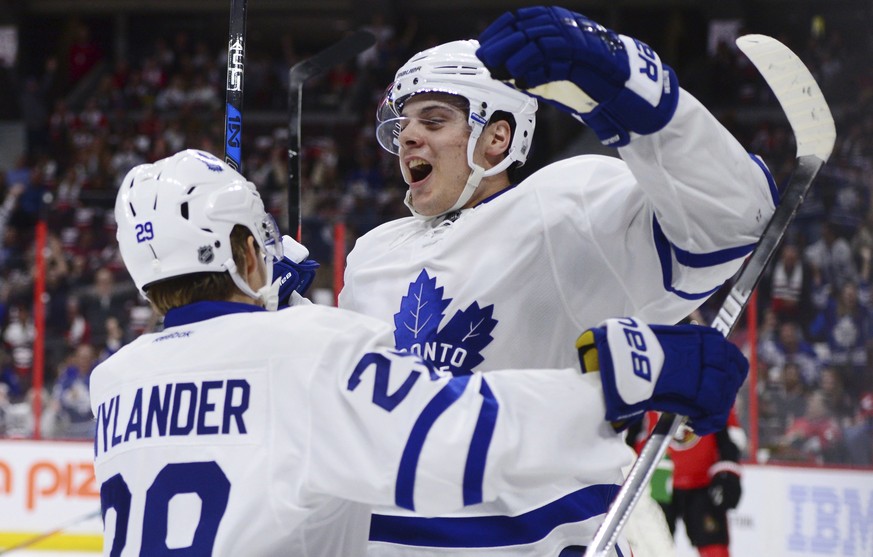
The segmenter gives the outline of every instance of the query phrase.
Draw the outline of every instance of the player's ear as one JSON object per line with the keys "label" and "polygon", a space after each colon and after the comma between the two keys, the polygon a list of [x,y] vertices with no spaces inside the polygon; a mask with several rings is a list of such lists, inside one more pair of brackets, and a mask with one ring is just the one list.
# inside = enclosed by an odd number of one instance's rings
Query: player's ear
{"label": "player's ear", "polygon": [[489,157],[501,157],[509,148],[512,135],[512,130],[508,121],[504,120],[497,120],[490,123],[486,129],[488,142],[485,153]]}

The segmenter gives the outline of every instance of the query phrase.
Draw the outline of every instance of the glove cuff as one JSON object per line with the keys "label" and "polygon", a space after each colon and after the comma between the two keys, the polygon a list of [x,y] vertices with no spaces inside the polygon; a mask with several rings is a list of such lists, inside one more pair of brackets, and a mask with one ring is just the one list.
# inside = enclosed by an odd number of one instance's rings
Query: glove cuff
{"label": "glove cuff", "polygon": [[664,355],[653,331],[645,324],[631,318],[606,320],[603,325],[587,331],[579,337],[576,344],[583,372],[600,371],[606,409],[605,419],[614,423],[622,423],[642,415],[651,405],[651,398],[664,361]]}
{"label": "glove cuff", "polygon": [[739,463],[732,461],[719,461],[711,466],[708,470],[708,476],[711,478],[720,473],[730,473],[740,477],[742,470],[741,466]]}

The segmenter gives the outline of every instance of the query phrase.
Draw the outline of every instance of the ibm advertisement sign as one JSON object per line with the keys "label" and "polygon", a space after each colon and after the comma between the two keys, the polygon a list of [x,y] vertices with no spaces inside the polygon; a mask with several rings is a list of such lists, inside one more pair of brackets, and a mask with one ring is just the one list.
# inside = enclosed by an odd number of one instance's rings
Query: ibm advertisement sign
{"label": "ibm advertisement sign", "polygon": [[[730,513],[731,555],[737,557],[873,557],[873,471],[819,469],[792,467],[745,465],[743,475],[743,494],[739,507]],[[69,549],[98,554],[101,546],[102,525],[99,514],[99,488],[92,473],[93,444],[0,440],[0,547],[13,545],[60,526],[69,525],[43,542],[45,549]],[[684,527],[680,524],[677,528],[676,557],[698,557],[684,536]]]}
{"label": "ibm advertisement sign", "polygon": [[[743,556],[806,557],[834,556],[845,557],[873,557],[873,471],[849,470],[825,470],[805,468],[745,465],[743,476],[743,494],[739,507],[730,513],[731,555]],[[677,557],[696,557],[698,553],[678,534],[684,531],[681,525],[677,527]]]}

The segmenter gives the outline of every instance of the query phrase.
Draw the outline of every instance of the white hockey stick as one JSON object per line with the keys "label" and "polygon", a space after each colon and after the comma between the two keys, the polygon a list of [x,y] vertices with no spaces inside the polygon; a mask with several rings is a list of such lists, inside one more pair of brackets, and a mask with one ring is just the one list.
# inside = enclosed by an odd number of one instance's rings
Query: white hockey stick
{"label": "white hockey stick", "polygon": [[[746,35],[737,39],[737,46],[752,61],[777,98],[792,128],[797,146],[797,166],[787,185],[780,194],[781,201],[764,231],[754,251],[739,274],[735,283],[722,305],[712,325],[728,337],[733,330],[752,293],[816,176],[831,154],[836,135],[833,119],[826,101],[812,75],[799,58],[787,47],[775,39],[762,35]],[[673,436],[684,421],[683,417],[665,412],[661,417],[637,459],[605,518],[583,557],[606,557],[614,546],[633,508],[647,487],[657,465],[663,457]]]}

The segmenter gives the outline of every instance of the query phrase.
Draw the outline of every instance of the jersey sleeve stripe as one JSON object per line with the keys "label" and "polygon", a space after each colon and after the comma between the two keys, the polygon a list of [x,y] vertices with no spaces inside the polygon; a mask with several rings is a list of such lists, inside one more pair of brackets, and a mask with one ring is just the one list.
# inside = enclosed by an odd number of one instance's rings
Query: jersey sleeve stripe
{"label": "jersey sleeve stripe", "polygon": [[487,383],[483,377],[480,390],[483,400],[476,426],[473,434],[465,468],[463,483],[463,500],[465,506],[481,503],[483,499],[483,488],[484,474],[488,451],[495,427],[499,409],[499,405]]}
{"label": "jersey sleeve stripe", "polygon": [[672,259],[673,247],[662,230],[656,218],[653,218],[653,233],[655,245],[661,265],[663,285],[664,290],[672,293],[686,300],[698,300],[706,298],[717,291],[721,286],[721,284],[708,291],[701,293],[690,293],[682,291],[673,287],[672,282]]}
{"label": "jersey sleeve stripe", "polygon": [[671,244],[674,253],[678,262],[685,266],[695,268],[703,268],[717,265],[746,256],[753,251],[757,243],[753,243],[747,245],[730,248],[703,254],[696,254],[689,252]]}
{"label": "jersey sleeve stripe", "polygon": [[412,429],[402,454],[397,477],[395,492],[395,504],[399,507],[414,511],[414,491],[417,465],[426,438],[432,426],[445,410],[461,397],[465,390],[471,376],[459,376],[451,379],[428,403],[418,417]]}
{"label": "jersey sleeve stripe", "polygon": [[771,173],[761,158],[749,152],[749,155],[754,162],[761,168],[767,180],[774,206],[778,206],[780,198],[777,186]]}
{"label": "jersey sleeve stripe", "polygon": [[584,521],[606,513],[621,486],[613,484],[599,484],[586,487],[564,496],[546,505],[516,516],[479,516],[430,518],[374,514],[371,521],[370,540],[375,541],[422,547],[469,548],[502,547],[534,543],[544,538],[560,525]]}
{"label": "jersey sleeve stripe", "polygon": [[663,233],[659,223],[657,217],[653,217],[656,242],[660,240],[667,243],[675,256],[677,262],[684,266],[694,268],[704,268],[719,265],[737,259],[745,257],[751,253],[757,245],[757,242],[745,245],[733,247],[706,253],[693,253],[680,248],[670,242]]}

